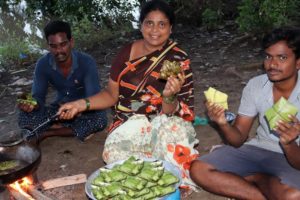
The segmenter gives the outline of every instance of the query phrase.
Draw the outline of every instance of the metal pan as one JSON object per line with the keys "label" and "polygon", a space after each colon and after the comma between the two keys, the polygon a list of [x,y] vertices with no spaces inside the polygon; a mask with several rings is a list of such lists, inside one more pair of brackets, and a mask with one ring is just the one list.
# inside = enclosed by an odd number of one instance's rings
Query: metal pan
{"label": "metal pan", "polygon": [[41,152],[39,148],[37,147],[26,144],[15,145],[17,146],[7,147],[0,147],[0,166],[2,162],[9,161],[14,161],[18,164],[16,166],[10,169],[4,170],[0,170],[0,185],[5,185],[13,182],[17,180],[30,174],[36,170],[41,161]]}
{"label": "metal pan", "polygon": [[22,129],[21,130],[17,130],[5,132],[1,132],[0,135],[0,147],[4,147],[13,146],[21,143],[22,141],[23,143],[23,134],[25,134],[26,130]]}

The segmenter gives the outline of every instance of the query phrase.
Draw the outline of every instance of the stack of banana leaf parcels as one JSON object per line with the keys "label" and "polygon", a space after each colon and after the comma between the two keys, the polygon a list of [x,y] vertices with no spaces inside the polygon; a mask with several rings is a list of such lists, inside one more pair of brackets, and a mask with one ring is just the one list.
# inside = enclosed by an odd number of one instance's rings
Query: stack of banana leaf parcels
{"label": "stack of banana leaf parcels", "polygon": [[139,200],[156,199],[167,195],[176,191],[175,185],[181,180],[177,177],[167,170],[166,171],[162,161],[146,161],[132,157],[131,157],[125,161],[121,164],[115,165],[110,169],[105,168],[101,168],[98,176],[93,180],[91,185],[92,189],[93,196],[98,200],[106,199],[119,200]]}

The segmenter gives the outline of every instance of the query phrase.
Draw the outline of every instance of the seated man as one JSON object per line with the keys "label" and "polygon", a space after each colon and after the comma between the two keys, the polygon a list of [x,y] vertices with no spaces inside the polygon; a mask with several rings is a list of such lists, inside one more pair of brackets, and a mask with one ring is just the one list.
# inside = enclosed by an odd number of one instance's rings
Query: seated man
{"label": "seated man", "polygon": [[[264,37],[263,42],[263,48],[265,52],[264,63],[266,74],[260,75],[250,80],[244,89],[242,96],[237,118],[232,126],[226,121],[223,108],[210,102],[206,103],[209,117],[218,125],[228,145],[225,145],[208,154],[201,157],[192,163],[190,171],[192,179],[200,186],[207,191],[220,195],[236,199],[250,199],[254,200],[269,199],[281,199],[287,200],[300,199],[300,148],[299,144],[300,122],[300,111],[295,117],[290,115],[291,123],[280,121],[276,124],[275,130],[270,131],[268,123],[264,117],[267,110],[282,97],[286,99],[300,110],[300,100],[299,96],[300,86],[299,73],[300,65],[300,29],[289,27],[275,29]],[[256,117],[260,118],[256,137],[246,142],[252,125]]]}
{"label": "seated man", "polygon": [[[71,35],[71,29],[68,23],[61,21],[52,21],[45,26],[44,31],[46,37],[50,52],[39,59],[36,66],[34,74],[34,79],[32,89],[32,96],[37,102],[37,106],[23,101],[18,105],[20,109],[19,120],[19,127],[32,130],[52,116],[55,116],[60,104],[79,99],[86,98],[99,92],[100,90],[99,79],[95,60],[90,56],[84,53],[72,49],[74,45],[74,40]],[[107,124],[107,120],[105,111],[89,111],[89,101],[86,99],[86,111],[72,120],[68,120],[64,121],[57,119],[55,123],[51,123],[39,130],[35,134],[40,141],[45,138],[51,136],[76,136],[79,140],[84,141],[86,137],[95,132],[103,130]],[[56,91],[56,100],[49,106],[45,106],[49,85]],[[28,141],[32,139],[36,140],[36,137],[28,137]]]}

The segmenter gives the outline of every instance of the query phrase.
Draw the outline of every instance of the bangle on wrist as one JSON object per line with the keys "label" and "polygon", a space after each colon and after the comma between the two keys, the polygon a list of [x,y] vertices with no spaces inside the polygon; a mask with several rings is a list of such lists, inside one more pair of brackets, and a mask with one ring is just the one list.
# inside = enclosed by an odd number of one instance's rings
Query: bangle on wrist
{"label": "bangle on wrist", "polygon": [[84,99],[86,104],[86,109],[84,110],[88,111],[90,108],[90,100],[87,98]]}
{"label": "bangle on wrist", "polygon": [[167,104],[172,104],[177,100],[177,96],[175,95],[173,95],[168,97],[164,96],[163,97],[163,101]]}

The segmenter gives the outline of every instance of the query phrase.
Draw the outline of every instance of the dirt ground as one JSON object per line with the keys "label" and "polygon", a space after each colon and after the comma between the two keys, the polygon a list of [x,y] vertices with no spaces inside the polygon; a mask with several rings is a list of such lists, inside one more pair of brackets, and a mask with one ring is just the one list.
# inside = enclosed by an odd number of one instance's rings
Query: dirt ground
{"label": "dirt ground", "polygon": [[[185,28],[178,26],[174,36],[182,48],[186,50],[190,56],[194,75],[195,97],[195,112],[200,117],[205,117],[205,112],[203,104],[203,91],[210,86],[225,92],[229,95],[229,110],[236,113],[238,107],[242,89],[250,78],[258,74],[262,73],[260,55],[260,48],[258,39],[238,33],[232,23],[228,23],[216,30],[210,33],[203,29],[199,28]],[[41,143],[40,147],[42,152],[42,161],[37,171],[37,175],[40,183],[47,180],[84,173],[88,176],[104,164],[101,158],[101,155],[106,136],[106,130],[96,134],[86,142],[82,143],[74,138],[67,138],[55,137],[47,139]],[[34,63],[28,66],[19,65],[16,69],[0,73],[0,95],[1,99],[0,110],[0,133],[6,131],[18,129],[17,124],[17,110],[15,107],[16,94],[21,90],[30,89],[30,82],[25,82],[31,80],[34,67]],[[108,75],[109,67],[111,60],[122,45],[136,38],[136,34],[132,35],[125,35],[119,38],[110,40],[88,51],[91,54],[96,58],[99,67],[99,71],[102,86],[106,86]],[[221,143],[221,139],[215,130],[208,125],[195,127],[199,141],[198,149],[201,155],[208,153],[212,146]],[[86,198],[83,184],[61,187],[41,192],[54,199],[82,200]],[[194,193],[186,199],[222,200],[227,198],[217,196],[201,190],[199,193]],[[22,79],[23,84],[17,84],[16,81]]]}

